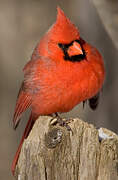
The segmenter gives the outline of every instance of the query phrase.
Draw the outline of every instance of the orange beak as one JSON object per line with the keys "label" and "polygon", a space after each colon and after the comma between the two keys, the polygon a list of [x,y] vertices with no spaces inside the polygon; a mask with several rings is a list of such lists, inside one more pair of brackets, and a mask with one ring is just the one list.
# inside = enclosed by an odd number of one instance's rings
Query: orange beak
{"label": "orange beak", "polygon": [[78,42],[73,42],[73,44],[68,48],[68,52],[67,50],[69,56],[81,55],[80,54],[82,55],[83,53],[81,46]]}

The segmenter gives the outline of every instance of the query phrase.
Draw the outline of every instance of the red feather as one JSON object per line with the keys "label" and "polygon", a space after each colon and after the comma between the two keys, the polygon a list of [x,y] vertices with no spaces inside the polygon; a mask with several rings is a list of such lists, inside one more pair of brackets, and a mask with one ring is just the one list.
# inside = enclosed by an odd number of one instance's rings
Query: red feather
{"label": "red feather", "polygon": [[31,114],[29,120],[27,124],[23,135],[18,148],[14,158],[14,161],[13,161],[11,169],[13,174],[14,175],[16,164],[18,160],[21,149],[23,143],[25,138],[28,138],[26,137],[30,134],[29,133],[31,130],[33,126],[36,119],[36,117]]}
{"label": "red feather", "polygon": [[13,126],[15,130],[18,125],[21,117],[24,111],[25,112],[31,105],[31,98],[29,94],[23,91],[23,85],[22,85],[20,90],[19,93],[17,100],[16,107],[15,106],[15,111],[13,119]]}
{"label": "red feather", "polygon": [[95,95],[101,90],[104,80],[105,76],[105,72],[103,60],[100,54],[96,49],[81,38],[79,31],[75,25],[67,18],[62,10],[58,7],[58,13],[56,22],[43,37],[40,42],[36,47],[30,60],[24,68],[24,80],[20,89],[17,101],[13,120],[14,128],[16,128],[24,111],[30,107],[31,109],[31,115],[26,127],[17,152],[14,159],[12,166],[12,172],[14,173],[17,162],[24,138],[28,138],[27,137],[35,121],[39,115],[46,115],[59,112],[68,112],[75,106],[81,102],[85,101],[89,99],[89,104],[92,109],[96,108],[98,100]]}

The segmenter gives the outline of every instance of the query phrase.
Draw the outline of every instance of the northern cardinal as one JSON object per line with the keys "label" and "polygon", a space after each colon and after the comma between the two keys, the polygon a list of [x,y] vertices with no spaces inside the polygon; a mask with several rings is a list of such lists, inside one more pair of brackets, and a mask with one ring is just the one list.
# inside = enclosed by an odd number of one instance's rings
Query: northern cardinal
{"label": "northern cardinal", "polygon": [[18,126],[21,116],[26,109],[31,108],[31,114],[19,146],[12,164],[12,171],[14,175],[14,173],[23,141],[27,137],[29,133],[32,128],[35,121],[40,115],[48,115],[59,112],[68,112],[75,106],[79,103],[89,100],[89,105],[93,110],[97,107],[99,94],[103,84],[105,75],[104,65],[102,57],[96,49],[81,38],[79,31],[75,25],[67,18],[62,10],[58,7],[57,19],[55,23],[51,27],[43,37],[40,42],[35,48],[30,61],[26,64],[23,70],[24,74],[24,79],[18,94],[13,121],[14,129]]}

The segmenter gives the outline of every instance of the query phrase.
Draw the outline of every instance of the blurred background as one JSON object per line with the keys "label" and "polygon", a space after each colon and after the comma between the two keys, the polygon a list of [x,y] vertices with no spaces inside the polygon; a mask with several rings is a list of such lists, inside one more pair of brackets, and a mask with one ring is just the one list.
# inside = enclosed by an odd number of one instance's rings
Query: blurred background
{"label": "blurred background", "polygon": [[97,127],[105,127],[110,129],[117,133],[118,131],[118,60],[118,40],[117,42],[118,34],[118,4],[117,0],[99,0],[99,3],[95,3],[98,1],[92,0],[47,0],[0,0],[0,73],[0,117],[1,121],[0,128],[0,180],[14,179],[11,173],[11,164],[25,126],[26,122],[28,119],[28,114],[24,115],[23,120],[17,130],[15,132],[12,127],[12,120],[17,94],[23,78],[23,74],[22,70],[24,66],[30,58],[33,50],[36,45],[40,40],[41,37],[56,20],[56,8],[58,4],[75,25],[79,28],[81,36],[87,41],[98,48],[104,58],[106,70],[106,78],[102,93],[101,94],[100,104],[97,110],[93,112],[86,106],[83,111],[82,105],[77,106],[73,111],[63,116],[67,116],[80,117],[85,121],[92,123]]}

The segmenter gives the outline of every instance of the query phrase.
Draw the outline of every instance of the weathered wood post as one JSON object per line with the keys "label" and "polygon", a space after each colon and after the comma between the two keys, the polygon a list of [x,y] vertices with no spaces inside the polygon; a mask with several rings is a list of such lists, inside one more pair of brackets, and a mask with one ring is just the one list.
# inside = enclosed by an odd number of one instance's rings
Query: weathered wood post
{"label": "weathered wood post", "polygon": [[51,117],[41,116],[36,122],[30,134],[24,143],[20,155],[15,174],[16,175],[16,179],[21,180],[118,180],[118,136],[114,133],[108,130],[105,130],[107,135],[111,137],[106,139],[99,142],[98,130],[92,125],[82,121],[79,119],[75,119],[69,124],[73,132],[69,131],[64,127],[57,126],[51,126],[49,122],[50,122]]}

